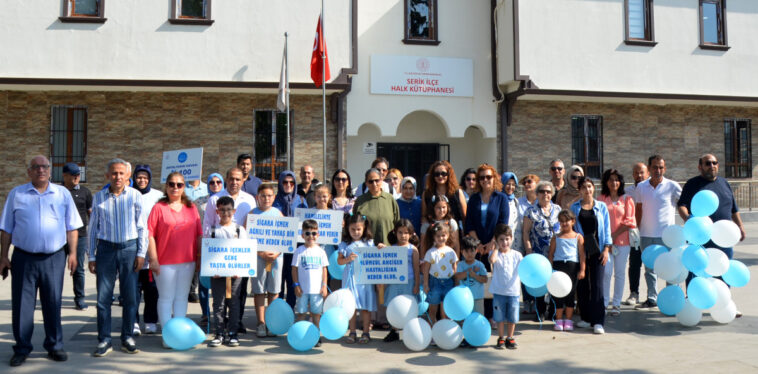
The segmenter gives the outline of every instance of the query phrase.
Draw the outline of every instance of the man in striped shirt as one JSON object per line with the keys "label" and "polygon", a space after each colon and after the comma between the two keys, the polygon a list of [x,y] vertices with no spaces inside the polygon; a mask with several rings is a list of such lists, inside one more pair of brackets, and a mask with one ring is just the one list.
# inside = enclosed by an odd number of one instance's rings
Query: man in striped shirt
{"label": "man in striped shirt", "polygon": [[126,161],[116,158],[108,162],[106,176],[111,185],[94,195],[90,226],[89,249],[89,271],[97,275],[97,309],[98,345],[93,355],[97,357],[105,356],[112,351],[111,334],[111,307],[116,276],[118,273],[120,288],[120,294],[123,300],[121,339],[121,349],[128,353],[138,353],[132,330],[135,319],[137,305],[136,292],[137,274],[143,265],[147,249],[147,232],[146,225],[142,212],[142,194],[135,189],[127,186],[131,169]]}

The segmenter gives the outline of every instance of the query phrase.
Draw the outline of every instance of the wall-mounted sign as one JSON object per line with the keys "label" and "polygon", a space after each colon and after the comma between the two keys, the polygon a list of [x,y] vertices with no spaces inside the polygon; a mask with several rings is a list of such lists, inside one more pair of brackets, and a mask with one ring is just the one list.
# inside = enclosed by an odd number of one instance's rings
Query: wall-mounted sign
{"label": "wall-mounted sign", "polygon": [[372,55],[370,70],[370,93],[375,94],[466,97],[473,97],[473,59],[437,57]]}

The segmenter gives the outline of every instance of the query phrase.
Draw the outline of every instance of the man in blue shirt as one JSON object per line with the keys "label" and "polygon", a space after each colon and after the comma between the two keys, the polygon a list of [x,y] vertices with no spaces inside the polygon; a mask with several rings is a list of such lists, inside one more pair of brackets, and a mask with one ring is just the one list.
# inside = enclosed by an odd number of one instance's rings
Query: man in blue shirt
{"label": "man in blue shirt", "polygon": [[[63,348],[61,320],[61,298],[66,262],[72,276],[77,266],[76,252],[78,237],[77,229],[83,226],[74,201],[66,188],[49,182],[51,164],[45,156],[36,156],[31,161],[27,172],[31,182],[14,188],[8,195],[0,223],[0,272],[5,280],[9,269],[12,273],[12,328],[16,343],[10,366],[22,365],[33,348],[31,342],[34,324],[34,312],[38,290],[44,319],[45,339],[43,345],[48,352],[48,357],[56,361],[67,361],[67,355]],[[71,250],[67,261],[63,247],[67,244]],[[10,244],[14,245],[12,262],[8,258]]]}
{"label": "man in blue shirt", "polygon": [[258,191],[258,187],[262,184],[262,180],[253,175],[253,167],[252,156],[249,154],[240,154],[237,158],[237,167],[242,171],[243,177],[243,182],[241,190],[253,196],[257,196]]}
{"label": "man in blue shirt", "polygon": [[136,291],[137,275],[143,265],[147,250],[147,232],[145,218],[142,213],[143,207],[142,194],[135,189],[127,186],[130,175],[130,169],[127,162],[118,158],[109,161],[105,176],[110,182],[108,187],[96,193],[93,200],[93,209],[90,224],[89,251],[89,271],[97,276],[97,309],[98,343],[94,356],[103,357],[112,351],[111,334],[111,307],[116,276],[119,276],[120,294],[123,300],[121,338],[123,351],[133,354],[139,352],[133,337],[133,326],[135,321],[137,304]]}

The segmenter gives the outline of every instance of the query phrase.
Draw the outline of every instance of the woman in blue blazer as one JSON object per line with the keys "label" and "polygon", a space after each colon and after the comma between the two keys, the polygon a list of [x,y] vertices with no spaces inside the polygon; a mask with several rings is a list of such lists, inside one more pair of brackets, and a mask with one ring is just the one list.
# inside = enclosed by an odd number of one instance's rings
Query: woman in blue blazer
{"label": "woman in blue blazer", "polygon": [[481,243],[477,253],[489,272],[488,254],[495,248],[494,229],[498,223],[508,224],[509,210],[507,198],[502,192],[502,184],[495,168],[487,164],[482,164],[477,170],[476,193],[469,198],[469,208],[467,212],[465,223],[465,231],[468,235],[479,239]]}

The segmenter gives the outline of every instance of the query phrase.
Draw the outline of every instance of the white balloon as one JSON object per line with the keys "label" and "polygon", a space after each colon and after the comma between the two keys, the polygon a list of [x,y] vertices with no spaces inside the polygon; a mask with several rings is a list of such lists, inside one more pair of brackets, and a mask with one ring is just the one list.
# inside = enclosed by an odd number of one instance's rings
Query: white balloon
{"label": "white balloon", "polygon": [[417,317],[418,313],[418,304],[415,298],[409,295],[398,295],[391,300],[387,307],[386,316],[389,323],[394,327],[399,329],[403,328],[408,321]]}
{"label": "white balloon", "polygon": [[437,346],[445,350],[451,350],[457,348],[460,344],[463,338],[463,333],[461,328],[455,321],[448,319],[443,319],[436,322],[432,329],[432,337]]}
{"label": "white balloon", "polygon": [[342,308],[349,319],[353,318],[355,311],[356,305],[354,296],[350,290],[346,288],[334,292],[329,295],[326,299],[323,304],[323,313],[330,309],[338,306]]}
{"label": "white balloon", "polygon": [[662,233],[662,239],[665,245],[670,248],[673,248],[681,246],[685,244],[685,239],[684,234],[683,227],[678,225],[672,225],[665,227]]}
{"label": "white balloon", "polygon": [[656,259],[654,265],[654,270],[657,275],[661,278],[669,282],[675,280],[680,274],[682,270],[683,266],[680,259],[677,258],[676,255],[669,252],[659,255]]}
{"label": "white balloon", "polygon": [[729,266],[729,260],[725,253],[719,249],[713,248],[705,248],[706,252],[708,255],[708,264],[705,270],[708,275],[715,276],[721,276],[728,270]]}
{"label": "white balloon", "polygon": [[723,281],[716,278],[708,278],[708,281],[711,282],[716,290],[717,296],[716,302],[712,308],[711,306],[711,310],[720,309],[726,307],[732,300],[731,298],[732,296],[729,288]]}
{"label": "white balloon", "polygon": [[560,271],[556,271],[552,273],[550,278],[547,283],[547,288],[550,294],[558,298],[562,298],[569,294],[573,286],[570,277],[565,273]]}
{"label": "white balloon", "polygon": [[682,325],[690,327],[698,324],[702,317],[702,311],[694,306],[687,299],[685,304],[681,311],[676,314],[676,318]]}
{"label": "white balloon", "polygon": [[416,318],[409,321],[403,328],[403,334],[402,338],[403,342],[407,348],[413,351],[422,351],[431,343],[432,335],[432,331],[428,322],[420,318]]}
{"label": "white balloon", "polygon": [[731,220],[724,219],[718,221],[713,224],[711,239],[718,246],[726,248],[734,247],[739,241],[741,237],[741,232],[738,226]]}
{"label": "white balloon", "polygon": [[683,266],[682,270],[678,276],[673,280],[669,281],[670,283],[675,284],[680,284],[686,281],[686,277],[687,278],[689,274],[689,270],[684,267]]}
{"label": "white balloon", "polygon": [[671,248],[670,253],[675,256],[675,257],[681,261],[682,256],[684,251],[687,247],[686,243],[685,245],[674,247]]}
{"label": "white balloon", "polygon": [[734,302],[730,300],[728,304],[720,308],[713,308],[710,312],[711,317],[718,323],[726,324],[730,322],[735,319],[737,311],[736,306]]}

